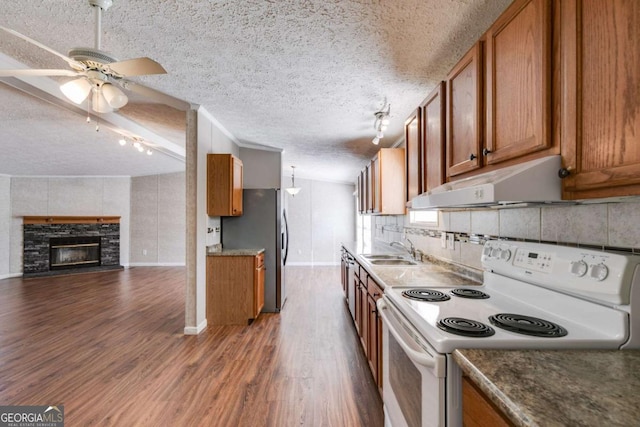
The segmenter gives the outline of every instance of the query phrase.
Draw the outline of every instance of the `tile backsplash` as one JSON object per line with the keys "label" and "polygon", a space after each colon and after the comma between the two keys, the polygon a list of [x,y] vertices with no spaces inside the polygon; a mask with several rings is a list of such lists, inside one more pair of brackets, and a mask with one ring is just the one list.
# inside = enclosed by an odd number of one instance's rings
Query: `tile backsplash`
{"label": "tile backsplash", "polygon": [[428,227],[409,224],[409,216],[372,216],[373,238],[379,242],[403,241],[406,236],[413,242],[417,249],[434,256],[476,268],[481,268],[480,261],[481,246],[465,240],[456,241],[453,249],[443,248],[439,236],[442,232],[520,240],[541,241],[550,243],[626,249],[640,252],[640,198],[633,198],[623,202],[556,205],[498,209],[483,209],[440,211],[438,226]]}

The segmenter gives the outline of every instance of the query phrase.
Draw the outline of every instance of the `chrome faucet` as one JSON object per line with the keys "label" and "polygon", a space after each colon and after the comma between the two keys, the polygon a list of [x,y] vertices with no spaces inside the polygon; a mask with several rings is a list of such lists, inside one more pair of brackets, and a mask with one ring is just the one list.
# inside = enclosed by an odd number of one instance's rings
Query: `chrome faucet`
{"label": "chrome faucet", "polygon": [[399,241],[394,241],[390,243],[390,246],[398,245],[405,249],[410,255],[411,257],[415,259],[416,255],[416,251],[415,247],[413,243],[410,239],[406,238],[406,240],[409,244],[410,246],[409,248],[403,243]]}

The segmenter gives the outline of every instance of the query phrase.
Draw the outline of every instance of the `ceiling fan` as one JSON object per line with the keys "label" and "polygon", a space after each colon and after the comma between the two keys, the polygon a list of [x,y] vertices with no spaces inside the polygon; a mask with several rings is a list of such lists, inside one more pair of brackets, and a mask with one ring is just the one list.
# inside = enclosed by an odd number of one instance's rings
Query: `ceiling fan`
{"label": "ceiling fan", "polygon": [[88,0],[90,5],[94,7],[95,23],[95,37],[94,48],[72,48],[66,56],[41,43],[11,29],[1,26],[0,29],[5,31],[47,51],[65,60],[72,69],[0,69],[0,77],[41,76],[68,76],[79,77],[61,85],[60,89],[67,98],[77,104],[81,104],[89,97],[91,108],[98,113],[108,113],[127,104],[129,98],[116,86],[147,96],[158,98],[161,102],[167,98],[172,98],[167,95],[126,79],[124,77],[158,74],[166,74],[166,70],[157,62],[147,57],[138,58],[120,61],[108,54],[100,50],[101,38],[101,13],[112,6],[112,0]]}

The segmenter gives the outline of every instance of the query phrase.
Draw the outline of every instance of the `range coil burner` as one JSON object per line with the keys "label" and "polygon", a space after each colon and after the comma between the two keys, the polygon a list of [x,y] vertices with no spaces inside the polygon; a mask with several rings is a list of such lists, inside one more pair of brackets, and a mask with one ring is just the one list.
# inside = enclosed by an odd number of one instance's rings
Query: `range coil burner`
{"label": "range coil burner", "polygon": [[495,333],[494,329],[487,325],[483,324],[483,323],[468,319],[456,317],[448,317],[438,321],[437,327],[447,332],[467,337],[488,337],[494,335]]}
{"label": "range coil burner", "polygon": [[403,296],[412,299],[420,301],[429,302],[437,302],[446,301],[450,299],[450,297],[442,292],[430,289],[420,288],[422,289],[414,289],[406,290],[402,292]]}
{"label": "range coil burner", "polygon": [[487,299],[491,297],[487,294],[478,290],[467,288],[458,288],[451,291],[453,295],[460,297],[472,299]]}
{"label": "range coil burner", "polygon": [[509,313],[500,313],[489,317],[490,322],[495,326],[508,331],[516,333],[538,337],[544,337],[553,338],[566,336],[567,332],[564,328],[554,323],[534,317]]}

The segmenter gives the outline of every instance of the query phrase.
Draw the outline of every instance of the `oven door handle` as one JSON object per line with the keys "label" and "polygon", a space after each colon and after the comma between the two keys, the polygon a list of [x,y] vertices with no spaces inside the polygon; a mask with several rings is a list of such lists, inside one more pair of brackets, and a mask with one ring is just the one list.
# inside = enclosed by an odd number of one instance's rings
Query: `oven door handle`
{"label": "oven door handle", "polygon": [[390,331],[402,348],[413,361],[423,366],[436,369],[439,368],[437,359],[429,354],[420,352],[412,348],[406,343],[405,339],[396,328],[395,323],[396,323],[387,313],[389,307],[382,297],[377,302],[378,311],[384,322]]}

